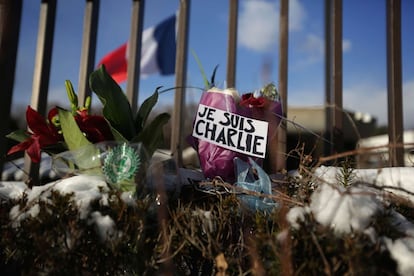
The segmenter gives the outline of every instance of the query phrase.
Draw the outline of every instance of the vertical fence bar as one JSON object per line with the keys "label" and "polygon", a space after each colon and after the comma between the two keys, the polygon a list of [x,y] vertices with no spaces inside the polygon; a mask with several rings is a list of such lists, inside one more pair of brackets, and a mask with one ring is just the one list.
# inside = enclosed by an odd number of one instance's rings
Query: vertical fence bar
{"label": "vertical fence bar", "polygon": [[332,0],[325,0],[325,138],[326,140],[324,144],[324,155],[328,156],[333,154],[333,118],[332,114],[333,114],[332,79],[332,71],[331,67],[332,61],[332,49],[331,45],[332,41],[331,31],[332,27]]}
{"label": "vertical fence bar", "polygon": [[[288,52],[289,18],[289,0],[280,0],[279,41],[279,82],[278,86],[282,103],[283,118],[287,118],[288,108],[288,93],[287,89],[288,85]],[[282,119],[276,137],[270,141],[269,166],[268,170],[271,174],[286,169],[287,129],[287,121]],[[287,239],[281,243],[281,254],[283,255],[281,269],[281,275],[293,275],[292,260],[292,248],[290,239]],[[287,223],[284,218],[287,211],[286,205],[282,203],[280,218],[282,225]]]}
{"label": "vertical fence bar", "polygon": [[229,17],[228,40],[227,63],[227,87],[234,88],[236,85],[235,81],[236,77],[236,68],[237,46],[237,37],[238,15],[238,0],[229,0]]}
{"label": "vertical fence bar", "polygon": [[[279,50],[279,91],[281,96],[283,113],[283,117],[287,118],[288,107],[287,100],[288,64],[288,36],[289,14],[289,0],[281,0],[280,5]],[[286,137],[287,125],[285,120],[282,120],[275,141],[270,141],[270,172],[273,173],[286,168],[286,143],[287,139]]]}
{"label": "vertical fence bar", "polygon": [[7,140],[5,136],[9,130],[10,124],[10,114],[12,102],[12,97],[14,84],[16,61],[19,37],[22,7],[22,0],[0,0],[0,83],[2,91],[2,99],[0,102],[0,159],[0,174],[3,169],[3,157],[7,151]]}
{"label": "vertical fence bar", "polygon": [[187,61],[188,37],[188,28],[190,5],[190,0],[180,0],[180,5],[178,23],[178,32],[176,52],[176,64],[175,68],[176,80],[176,88],[174,100],[174,108],[172,122],[171,147],[171,151],[176,162],[177,166],[181,167],[183,163],[182,155],[183,133],[184,118],[183,114],[185,102],[185,87],[186,83]]}
{"label": "vertical fence bar", "polygon": [[388,128],[389,142],[391,146],[389,149],[389,166],[404,166],[404,148],[401,146],[397,146],[403,144],[403,115],[402,92],[402,65],[401,42],[401,0],[387,0],[386,10],[387,18],[387,72],[388,94]]}
{"label": "vertical fence bar", "polygon": [[343,131],[343,88],[342,65],[342,0],[326,0],[325,3],[325,59],[325,122],[325,135],[327,142],[325,142],[324,151],[324,155],[331,155],[337,152],[343,151],[344,142]]}
{"label": "vertical fence bar", "polygon": [[[39,22],[37,46],[33,82],[31,102],[31,107],[38,111],[40,114],[45,115],[47,106],[47,101],[49,84],[52,55],[54,30],[55,26],[56,4],[56,0],[42,0],[41,5]],[[25,169],[32,181],[37,182],[39,181],[39,164],[32,163],[26,153],[25,160]]]}
{"label": "vertical fence bar", "polygon": [[133,4],[132,9],[131,27],[130,36],[127,49],[128,53],[127,80],[127,86],[126,91],[127,97],[130,103],[133,114],[136,112],[138,99],[140,78],[141,50],[142,38],[143,24],[144,12],[145,0],[133,0],[132,3]]}
{"label": "vertical fence bar", "polygon": [[343,151],[344,142],[343,131],[343,92],[342,88],[343,84],[342,71],[342,13],[342,0],[334,0],[333,5],[333,15],[332,22],[333,26],[332,43],[332,53],[333,57],[332,64],[332,84],[334,100],[333,120],[334,128],[334,141],[335,151],[339,152]]}
{"label": "vertical fence bar", "polygon": [[96,47],[97,33],[98,22],[99,12],[99,0],[86,0],[84,19],[83,35],[81,55],[79,75],[78,94],[79,105],[83,106],[87,97],[91,95],[91,92],[89,86],[89,76],[94,69]]}

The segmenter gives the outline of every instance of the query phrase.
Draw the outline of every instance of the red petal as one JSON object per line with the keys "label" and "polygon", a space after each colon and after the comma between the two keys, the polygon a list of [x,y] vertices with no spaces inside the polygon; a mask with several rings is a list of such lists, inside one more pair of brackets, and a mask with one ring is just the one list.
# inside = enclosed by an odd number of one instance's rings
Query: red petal
{"label": "red petal", "polygon": [[87,109],[80,109],[82,110],[77,110],[77,114],[81,117],[84,118],[89,116],[88,111]]}
{"label": "red petal", "polygon": [[46,119],[35,110],[28,106],[26,113],[26,118],[27,124],[29,128],[33,133],[38,134],[45,134],[49,132],[49,130],[48,126],[46,122]]}
{"label": "red petal", "polygon": [[27,152],[31,159],[33,163],[39,163],[41,158],[41,153],[40,142],[39,144],[40,137],[36,136],[35,136],[32,143],[27,150]]}
{"label": "red petal", "polygon": [[7,151],[7,155],[9,155],[22,151],[26,150],[33,142],[33,139],[31,138],[28,139],[10,148],[8,152]]}
{"label": "red petal", "polygon": [[248,93],[243,95],[242,96],[242,101],[241,99],[240,104],[241,106],[250,107],[261,107],[265,106],[265,100],[263,97],[255,98],[252,93]]}
{"label": "red petal", "polygon": [[245,93],[247,94],[243,94],[242,97],[242,101],[245,101],[251,98],[252,96],[253,98],[253,93]]}
{"label": "red petal", "polygon": [[86,134],[87,139],[92,142],[95,143],[107,140],[113,140],[113,136],[109,126],[107,122],[104,117],[96,115],[89,115],[84,117],[78,116],[75,117],[78,125],[82,132]]}

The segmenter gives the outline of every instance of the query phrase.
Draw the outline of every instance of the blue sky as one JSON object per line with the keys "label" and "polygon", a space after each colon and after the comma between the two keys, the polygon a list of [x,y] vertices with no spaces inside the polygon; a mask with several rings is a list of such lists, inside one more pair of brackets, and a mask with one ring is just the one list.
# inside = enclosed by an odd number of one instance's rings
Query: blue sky
{"label": "blue sky", "polygon": [[[366,112],[377,118],[380,124],[387,123],[385,6],[386,0],[344,0],[343,5],[343,68],[344,106],[348,110]],[[324,104],[324,6],[324,0],[290,0],[288,105],[294,106],[319,106]],[[279,0],[240,0],[239,9],[239,18],[236,87],[242,93],[258,88],[262,85],[261,73],[264,62],[271,62],[270,80],[277,84],[278,72],[278,44]],[[77,88],[83,22],[84,0],[58,1],[58,7],[49,95],[49,102],[61,102],[64,107],[67,103],[64,81],[69,78]],[[189,48],[197,53],[207,74],[210,74],[215,66],[220,65],[216,77],[217,83],[223,84],[226,72],[227,32],[228,1],[220,0],[191,0]],[[15,89],[13,100],[14,105],[28,105],[30,102],[40,6],[38,1],[24,0]],[[131,1],[124,0],[120,1],[101,0],[96,63],[107,53],[118,47],[128,39],[131,13]],[[414,36],[409,26],[414,26],[414,1],[402,0],[403,89],[404,105],[404,128],[414,128]],[[179,4],[179,0],[147,0],[145,4],[144,28],[152,26],[175,12]],[[151,76],[140,81],[140,101],[147,97],[157,86],[174,87],[174,77]],[[189,53],[187,80],[189,86],[203,87],[203,80],[193,56]],[[201,92],[197,90],[188,90],[187,101],[197,101]],[[161,95],[160,105],[171,103],[173,96],[172,92]]]}

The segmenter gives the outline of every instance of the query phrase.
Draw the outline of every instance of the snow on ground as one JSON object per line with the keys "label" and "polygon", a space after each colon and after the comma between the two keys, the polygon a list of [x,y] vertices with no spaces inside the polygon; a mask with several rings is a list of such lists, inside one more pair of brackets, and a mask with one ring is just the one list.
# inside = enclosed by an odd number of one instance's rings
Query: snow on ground
{"label": "snow on ground", "polygon": [[[355,182],[374,185],[380,187],[384,187],[388,191],[392,192],[414,202],[414,167],[398,167],[396,168],[366,169],[357,169],[353,170],[353,177]],[[323,166],[316,169],[315,176],[324,182],[333,184],[337,182],[337,176],[341,174],[341,168],[333,167],[325,167]]]}
{"label": "snow on ground", "polygon": [[384,207],[384,190],[391,192],[414,202],[414,168],[392,168],[353,170],[352,185],[346,187],[338,181],[341,175],[341,168],[331,167],[320,167],[315,170],[314,175],[317,188],[312,195],[309,206],[292,208],[286,216],[293,227],[299,227],[298,221],[304,220],[305,214],[310,213],[321,224],[332,228],[338,235],[355,231],[365,232],[373,240],[380,239],[398,265],[398,271],[400,275],[414,275],[414,231],[414,225],[397,212],[390,213],[393,223],[406,237],[394,240],[384,237],[378,237],[373,228],[369,226],[372,217],[382,211]]}
{"label": "snow on ground", "polygon": [[[14,220],[14,225],[18,226],[20,221],[29,216],[36,217],[39,211],[39,207],[38,203],[40,200],[47,201],[52,191],[59,191],[62,195],[73,193],[75,202],[80,211],[80,219],[86,219],[89,214],[89,203],[95,200],[100,200],[102,205],[107,205],[108,200],[106,193],[109,189],[103,177],[97,176],[78,175],[68,178],[52,182],[42,186],[35,186],[29,189],[24,182],[0,182],[0,198],[7,199],[17,199],[26,194],[28,202],[27,205],[29,207],[21,211],[19,205],[14,206],[10,212],[10,218]],[[92,216],[91,223],[95,223],[98,227],[98,231],[102,240],[107,237],[102,233],[113,234],[112,226],[114,224],[109,217],[98,214],[100,212],[95,212]]]}
{"label": "snow on ground", "polygon": [[[341,173],[341,169],[334,167],[320,167],[314,171],[316,189],[311,198],[309,206],[291,208],[288,214],[288,219],[293,227],[299,227],[298,221],[303,220],[306,213],[311,213],[318,222],[333,229],[338,235],[355,231],[365,232],[373,240],[381,240],[385,248],[389,250],[391,255],[397,261],[399,275],[414,275],[414,225],[397,212],[391,213],[394,225],[407,236],[392,241],[389,237],[378,237],[374,229],[370,225],[370,219],[384,209],[384,189],[414,202],[414,168],[390,168],[357,170],[353,170],[352,184],[346,187],[338,182],[338,177]],[[89,214],[88,206],[92,200],[99,199],[102,204],[106,204],[108,187],[103,178],[81,175],[56,181],[43,186],[34,187],[30,189],[22,182],[0,182],[0,199],[16,199],[26,193],[30,202],[34,203],[30,210],[22,211],[16,205],[11,211],[9,215],[17,221],[27,216],[36,216],[36,199],[45,200],[52,190],[59,191],[64,194],[74,192],[75,201],[80,209],[80,218],[87,218]],[[98,211],[89,215],[90,221],[97,226],[100,237],[105,240],[115,233],[115,223],[109,216],[103,216]],[[127,195],[123,197],[127,200],[131,197]]]}

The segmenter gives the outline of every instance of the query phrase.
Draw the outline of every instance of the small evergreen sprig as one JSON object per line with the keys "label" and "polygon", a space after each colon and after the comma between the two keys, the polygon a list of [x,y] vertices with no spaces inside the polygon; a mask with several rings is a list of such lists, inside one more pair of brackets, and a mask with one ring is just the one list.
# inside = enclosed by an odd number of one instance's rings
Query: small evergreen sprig
{"label": "small evergreen sprig", "polygon": [[340,173],[336,176],[338,183],[339,183],[345,187],[347,187],[353,184],[355,179],[355,172],[353,166],[351,165],[351,161],[347,160],[341,162],[340,171]]}

